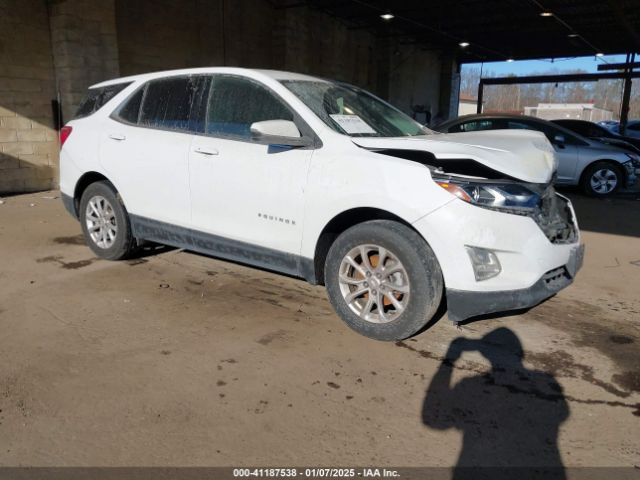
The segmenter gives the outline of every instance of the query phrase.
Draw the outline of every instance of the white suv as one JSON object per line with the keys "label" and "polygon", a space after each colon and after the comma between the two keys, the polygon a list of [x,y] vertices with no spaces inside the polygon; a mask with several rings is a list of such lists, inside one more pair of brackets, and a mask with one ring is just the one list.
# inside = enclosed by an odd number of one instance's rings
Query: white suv
{"label": "white suv", "polygon": [[446,297],[449,318],[456,322],[478,315],[533,306],[571,283],[582,262],[583,251],[571,203],[550,186],[557,166],[552,147],[541,132],[514,131],[435,134],[372,94],[346,84],[294,73],[227,68],[202,68],[138,75],[93,85],[76,118],[61,129],[61,189],[65,206],[80,222],[90,248],[101,258],[116,260],[130,256],[143,241],[158,242],[299,277],[326,286],[330,301],[339,315],[353,330],[380,340],[401,340],[423,329]]}

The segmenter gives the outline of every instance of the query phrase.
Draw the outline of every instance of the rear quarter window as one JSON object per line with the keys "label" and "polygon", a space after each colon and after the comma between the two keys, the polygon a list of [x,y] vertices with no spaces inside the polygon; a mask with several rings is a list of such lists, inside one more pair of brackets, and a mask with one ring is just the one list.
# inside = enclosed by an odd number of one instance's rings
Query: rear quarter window
{"label": "rear quarter window", "polygon": [[82,118],[91,115],[97,111],[116,95],[133,82],[126,82],[97,88],[90,88],[86,96],[80,105],[74,117],[74,119]]}
{"label": "rear quarter window", "polygon": [[127,123],[136,124],[138,123],[140,109],[145,90],[145,87],[139,89],[126,100],[114,115],[118,119]]}

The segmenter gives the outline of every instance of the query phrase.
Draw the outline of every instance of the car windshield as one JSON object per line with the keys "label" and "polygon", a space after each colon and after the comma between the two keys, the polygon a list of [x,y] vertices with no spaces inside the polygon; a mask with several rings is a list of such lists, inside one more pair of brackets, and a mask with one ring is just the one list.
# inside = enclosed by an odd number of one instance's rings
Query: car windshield
{"label": "car windshield", "polygon": [[357,137],[392,137],[424,135],[434,133],[394,107],[363,90],[347,84],[324,81],[311,81],[285,80],[281,82],[303,102],[332,129],[339,133]]}

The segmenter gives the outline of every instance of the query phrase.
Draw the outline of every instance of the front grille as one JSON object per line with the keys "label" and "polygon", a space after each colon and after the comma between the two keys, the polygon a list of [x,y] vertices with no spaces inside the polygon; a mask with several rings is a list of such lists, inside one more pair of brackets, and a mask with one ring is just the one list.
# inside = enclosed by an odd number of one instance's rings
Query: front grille
{"label": "front grille", "polygon": [[571,210],[569,206],[569,202],[557,194],[552,186],[549,186],[542,195],[541,206],[533,213],[533,218],[547,237],[552,243],[559,244],[574,243],[577,239],[577,229],[574,222]]}

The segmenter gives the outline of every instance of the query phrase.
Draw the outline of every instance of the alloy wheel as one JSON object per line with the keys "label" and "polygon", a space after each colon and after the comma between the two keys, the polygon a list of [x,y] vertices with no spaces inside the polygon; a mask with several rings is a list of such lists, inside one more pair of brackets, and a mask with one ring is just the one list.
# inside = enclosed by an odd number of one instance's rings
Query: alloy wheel
{"label": "alloy wheel", "polygon": [[596,193],[603,194],[607,194],[611,192],[616,188],[618,181],[618,174],[609,168],[601,168],[594,172],[590,180],[591,187]]}
{"label": "alloy wheel", "polygon": [[373,244],[366,244],[355,247],[344,256],[339,269],[339,282],[340,290],[345,301],[351,310],[364,320],[374,323],[388,323],[398,318],[406,309],[409,301],[410,291],[410,283],[407,271],[396,255],[387,249]]}
{"label": "alloy wheel", "polygon": [[87,230],[92,240],[99,248],[106,249],[112,247],[116,239],[118,231],[118,227],[114,210],[109,201],[104,196],[96,195],[90,199],[87,205],[85,213],[85,219]]}

